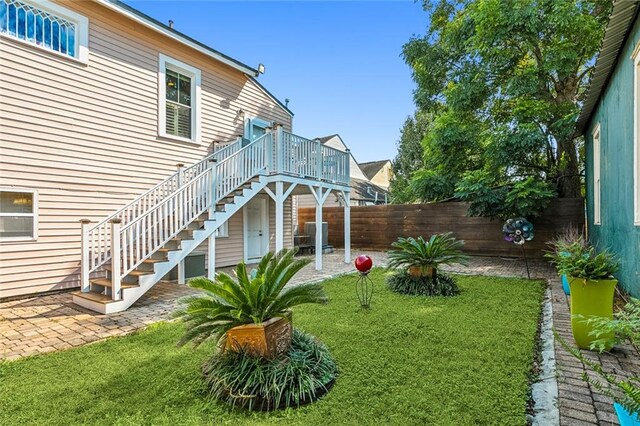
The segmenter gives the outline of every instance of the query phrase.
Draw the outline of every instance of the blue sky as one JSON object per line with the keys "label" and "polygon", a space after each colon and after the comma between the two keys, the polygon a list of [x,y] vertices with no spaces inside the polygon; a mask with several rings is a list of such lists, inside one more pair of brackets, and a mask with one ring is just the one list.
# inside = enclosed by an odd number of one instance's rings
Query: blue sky
{"label": "blue sky", "polygon": [[412,95],[414,87],[409,68],[400,57],[402,45],[413,35],[424,34],[428,17],[419,4],[412,1],[139,1],[125,0],[128,4],[163,22],[174,21],[175,28],[224,53],[254,67],[261,63],[265,63],[266,73],[258,78],[280,100],[290,99],[289,107],[294,113],[294,132],[304,137],[316,137],[339,132],[360,163],[394,157],[402,123],[414,110]]}

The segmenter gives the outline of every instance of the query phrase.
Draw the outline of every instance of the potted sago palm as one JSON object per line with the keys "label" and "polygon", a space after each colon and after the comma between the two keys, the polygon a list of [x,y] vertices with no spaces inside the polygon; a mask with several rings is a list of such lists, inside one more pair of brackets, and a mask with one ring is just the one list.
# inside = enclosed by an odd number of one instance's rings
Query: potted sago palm
{"label": "potted sago palm", "polygon": [[263,257],[255,270],[248,272],[245,263],[240,263],[235,270],[236,279],[225,273],[217,273],[214,280],[203,278],[196,278],[189,281],[189,286],[203,291],[203,294],[185,297],[179,300],[180,307],[175,315],[185,321],[186,331],[178,345],[183,345],[190,341],[197,345],[207,341],[216,341],[222,350],[241,351],[269,359],[275,358],[287,352],[291,344],[292,333],[291,308],[297,305],[309,303],[327,303],[327,298],[320,283],[309,283],[286,287],[290,280],[311,260],[294,258],[295,250],[283,250],[277,254],[269,253]]}
{"label": "potted sago palm", "polygon": [[407,268],[409,275],[416,277],[428,277],[435,280],[437,274],[437,270],[439,266],[444,264],[448,265],[459,264],[467,265],[468,256],[464,255],[461,250],[464,245],[464,241],[458,240],[452,236],[451,232],[433,235],[426,242],[421,235],[417,238],[410,237],[408,238],[400,238],[392,244],[393,250],[389,251],[388,256],[388,266],[391,268]]}

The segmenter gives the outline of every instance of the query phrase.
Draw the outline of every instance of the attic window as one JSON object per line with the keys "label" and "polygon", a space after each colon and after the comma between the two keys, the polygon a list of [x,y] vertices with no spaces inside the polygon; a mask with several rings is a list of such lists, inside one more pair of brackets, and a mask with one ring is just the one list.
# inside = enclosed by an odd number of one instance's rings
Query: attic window
{"label": "attic window", "polygon": [[0,34],[59,54],[86,62],[88,58],[88,19],[76,13],[51,2],[41,0],[32,2],[11,0],[0,0]]}

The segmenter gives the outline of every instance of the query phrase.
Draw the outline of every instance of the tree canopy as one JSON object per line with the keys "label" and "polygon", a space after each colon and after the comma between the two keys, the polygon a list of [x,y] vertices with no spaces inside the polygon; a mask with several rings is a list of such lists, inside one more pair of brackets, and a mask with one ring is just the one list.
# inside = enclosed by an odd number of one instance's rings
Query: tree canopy
{"label": "tree canopy", "polygon": [[[580,197],[582,167],[579,152],[581,140],[575,133],[575,125],[612,5],[612,0],[426,0],[423,5],[430,17],[426,36],[413,38],[403,46],[404,59],[410,65],[417,87],[414,94],[418,112],[431,118],[422,141],[424,153],[422,168],[412,174],[410,198],[426,201],[441,200],[455,196],[473,202],[482,195],[503,202],[518,183],[532,197],[548,198],[554,192],[563,197]],[[468,190],[474,186],[483,190],[476,193]],[[495,211],[491,215],[501,215]]]}

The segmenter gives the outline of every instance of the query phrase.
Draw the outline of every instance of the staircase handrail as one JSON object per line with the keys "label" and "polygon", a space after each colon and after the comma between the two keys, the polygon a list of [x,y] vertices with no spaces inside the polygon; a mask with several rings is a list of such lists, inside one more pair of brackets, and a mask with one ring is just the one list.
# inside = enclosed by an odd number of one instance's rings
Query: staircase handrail
{"label": "staircase handrail", "polygon": [[123,227],[137,217],[154,207],[197,176],[204,170],[211,159],[224,160],[227,156],[232,155],[242,148],[242,139],[238,140],[208,155],[196,163],[182,170],[178,170],[162,181],[137,197],[129,203],[94,225],[88,227],[86,231],[88,235],[84,237],[90,247],[90,252],[88,256],[89,267],[88,272],[92,273],[111,259],[110,233],[111,221],[115,219],[120,219]]}
{"label": "staircase handrail", "polygon": [[119,230],[122,264],[120,277],[124,277],[165,244],[183,230],[195,219],[209,209],[215,209],[215,204],[252,178],[269,168],[268,152],[272,134],[267,133],[219,162],[210,162],[208,168],[200,173],[172,194],[150,209],[123,226]]}

